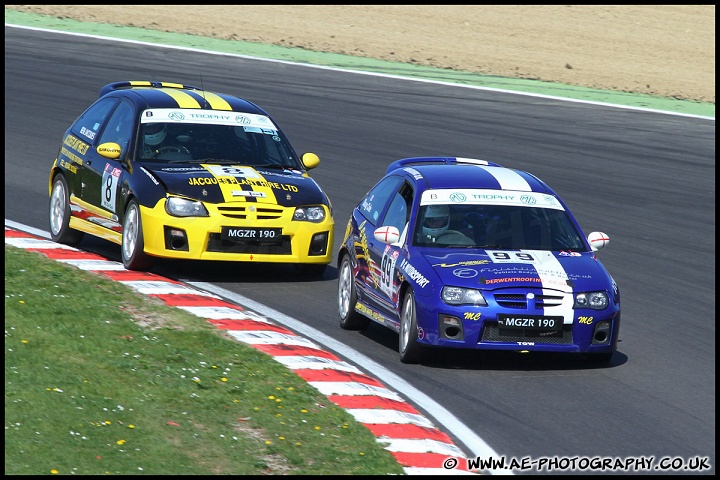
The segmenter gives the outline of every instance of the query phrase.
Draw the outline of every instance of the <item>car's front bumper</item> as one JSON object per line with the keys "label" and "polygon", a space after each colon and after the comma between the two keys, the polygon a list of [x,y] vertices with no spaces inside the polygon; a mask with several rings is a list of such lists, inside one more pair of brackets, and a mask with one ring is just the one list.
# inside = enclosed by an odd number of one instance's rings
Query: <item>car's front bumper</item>
{"label": "car's front bumper", "polygon": [[[210,215],[206,217],[172,217],[166,212],[164,198],[154,208],[141,207],[142,228],[145,252],[149,255],[168,258],[220,261],[265,262],[299,264],[329,264],[332,258],[333,248],[334,221],[326,206],[326,218],[320,223],[292,220],[294,208],[274,205],[252,204],[226,206],[220,205],[206,205]],[[238,241],[221,240],[222,227],[282,228],[282,240],[273,243],[256,240]]]}
{"label": "car's front bumper", "polygon": [[[486,307],[445,307],[425,309],[418,305],[418,320],[418,324],[424,336],[418,340],[424,344],[442,347],[487,350],[520,350],[554,352],[607,353],[616,351],[620,325],[621,314],[619,305],[612,304],[602,311],[583,309],[566,311],[566,320],[561,332],[555,332],[532,329],[510,329],[499,326],[497,319],[498,314],[503,313],[519,314],[528,313],[537,315],[543,312],[515,312]],[[457,319],[458,325],[448,326],[447,317]]]}

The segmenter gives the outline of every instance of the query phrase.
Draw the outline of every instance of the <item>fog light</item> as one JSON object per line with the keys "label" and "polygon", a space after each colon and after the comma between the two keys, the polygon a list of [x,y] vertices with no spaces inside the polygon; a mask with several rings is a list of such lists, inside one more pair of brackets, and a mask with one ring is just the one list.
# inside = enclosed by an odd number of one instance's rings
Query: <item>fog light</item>
{"label": "fog light", "polygon": [[440,338],[444,339],[462,341],[464,340],[463,326],[461,320],[457,317],[441,314],[439,317],[439,332]]}
{"label": "fog light", "polygon": [[182,251],[189,251],[189,247],[186,233],[184,230],[166,226],[164,229],[165,237],[165,248],[169,250]]}
{"label": "fog light", "polygon": [[318,234],[313,235],[308,253],[309,256],[320,256],[325,255],[327,251],[328,237],[328,232],[316,233]]}
{"label": "fog light", "polygon": [[595,345],[606,344],[610,343],[610,322],[604,321],[602,322],[598,322],[595,327],[593,335],[591,344]]}

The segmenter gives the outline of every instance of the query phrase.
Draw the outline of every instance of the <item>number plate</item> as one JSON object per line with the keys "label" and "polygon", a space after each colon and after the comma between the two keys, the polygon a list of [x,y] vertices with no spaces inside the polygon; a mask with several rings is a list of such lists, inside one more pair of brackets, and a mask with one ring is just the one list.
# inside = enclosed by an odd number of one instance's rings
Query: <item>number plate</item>
{"label": "number plate", "polygon": [[282,238],[282,228],[253,228],[231,227],[222,227],[221,236],[222,240],[236,241],[239,242],[256,240],[254,241],[273,242],[281,242]]}
{"label": "number plate", "polygon": [[562,330],[563,326],[563,316],[557,316],[523,315],[506,315],[498,315],[498,327],[501,328],[523,329],[538,330]]}

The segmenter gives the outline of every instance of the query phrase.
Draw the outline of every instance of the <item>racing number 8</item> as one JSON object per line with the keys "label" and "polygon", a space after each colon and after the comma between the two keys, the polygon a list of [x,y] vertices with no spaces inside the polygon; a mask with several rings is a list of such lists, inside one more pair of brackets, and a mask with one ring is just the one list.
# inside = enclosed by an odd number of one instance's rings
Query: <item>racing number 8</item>
{"label": "racing number 8", "polygon": [[106,179],[105,180],[105,188],[104,201],[109,203],[112,198],[112,194],[113,180],[114,177],[112,175],[108,175]]}
{"label": "racing number 8", "polygon": [[120,170],[116,168],[112,168],[108,163],[103,171],[102,182],[101,203],[103,207],[115,213],[116,192],[120,174]]}

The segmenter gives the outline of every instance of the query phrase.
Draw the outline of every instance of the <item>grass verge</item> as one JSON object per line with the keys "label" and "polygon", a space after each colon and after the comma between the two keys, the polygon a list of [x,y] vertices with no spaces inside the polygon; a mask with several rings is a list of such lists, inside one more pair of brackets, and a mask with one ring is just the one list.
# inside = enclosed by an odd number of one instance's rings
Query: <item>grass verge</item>
{"label": "grass verge", "polygon": [[39,475],[52,474],[256,475],[261,474],[333,475],[342,474],[380,475],[404,473],[400,465],[366,428],[290,370],[263,353],[233,339],[203,319],[140,294],[117,282],[53,261],[40,254],[5,245],[5,474]]}

